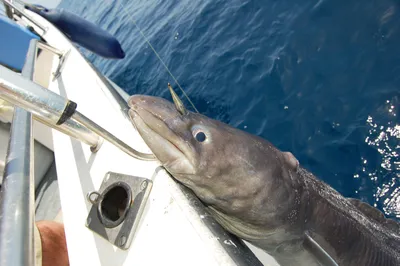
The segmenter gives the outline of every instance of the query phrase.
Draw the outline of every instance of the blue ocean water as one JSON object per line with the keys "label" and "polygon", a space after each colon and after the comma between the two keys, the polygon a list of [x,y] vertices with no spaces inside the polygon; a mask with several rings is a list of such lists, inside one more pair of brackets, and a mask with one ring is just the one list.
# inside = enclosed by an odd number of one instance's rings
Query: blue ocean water
{"label": "blue ocean water", "polygon": [[267,139],[280,149],[290,151],[296,156],[302,165],[347,197],[357,198],[376,206],[388,216],[400,220],[400,55],[400,6],[398,1],[392,0],[368,1],[346,0],[263,0],[232,0],[228,1],[206,0],[197,1],[181,0],[85,0],[63,0],[59,6],[75,13],[99,25],[113,34],[119,39],[127,55],[125,59],[119,61],[104,59],[82,49],[83,53],[98,69],[131,94],[147,94],[170,98],[167,88],[168,82],[176,86],[167,72],[137,29],[135,23],[139,26],[201,113]]}

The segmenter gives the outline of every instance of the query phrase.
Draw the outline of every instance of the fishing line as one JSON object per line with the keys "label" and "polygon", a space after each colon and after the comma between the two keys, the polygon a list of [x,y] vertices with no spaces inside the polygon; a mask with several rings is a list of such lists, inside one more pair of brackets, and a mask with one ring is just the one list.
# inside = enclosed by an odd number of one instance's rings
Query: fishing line
{"label": "fishing line", "polygon": [[149,46],[162,64],[171,77],[175,82],[181,91],[194,109],[198,114],[199,112],[189,97],[183,89],[178,81],[172,73],[168,67],[164,62],[158,53],[152,45],[141,29],[136,22],[131,13],[127,12],[126,8],[124,6],[121,1],[121,3],[120,4],[122,8],[123,11],[129,16],[136,27]]}

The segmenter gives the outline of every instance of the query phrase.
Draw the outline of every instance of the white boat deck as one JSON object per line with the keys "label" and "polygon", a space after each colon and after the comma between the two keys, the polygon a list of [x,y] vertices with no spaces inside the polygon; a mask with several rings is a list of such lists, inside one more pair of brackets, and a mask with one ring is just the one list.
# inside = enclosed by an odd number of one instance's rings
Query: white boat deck
{"label": "white boat deck", "polygon": [[[92,153],[88,146],[56,130],[49,129],[52,135],[48,139],[54,149],[63,216],[71,265],[218,265],[231,265],[226,256],[219,256],[219,242],[208,232],[200,230],[198,218],[188,206],[183,206],[178,186],[156,161],[148,162],[135,159],[106,141],[97,153]],[[62,51],[71,50],[61,76],[54,82],[49,79],[49,89],[72,100],[78,104],[77,110],[137,150],[149,153],[150,151],[132,125],[121,113],[119,108],[102,87],[104,85],[78,51],[70,45],[69,41],[50,24],[41,17],[29,11],[29,15],[48,27],[45,38],[49,44]],[[85,224],[91,205],[86,199],[87,193],[98,190],[105,175],[109,171],[153,179],[153,187],[130,248],[125,251],[114,246],[87,228]],[[253,248],[264,265],[278,265],[270,256]],[[229,241],[225,245],[233,245]]]}

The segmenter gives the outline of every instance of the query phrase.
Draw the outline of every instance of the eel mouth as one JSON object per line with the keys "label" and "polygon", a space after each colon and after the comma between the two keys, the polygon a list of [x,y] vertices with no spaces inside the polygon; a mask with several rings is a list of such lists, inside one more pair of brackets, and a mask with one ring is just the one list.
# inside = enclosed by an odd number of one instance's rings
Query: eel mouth
{"label": "eel mouth", "polygon": [[188,150],[187,143],[172,130],[171,130],[166,121],[172,120],[176,123],[183,123],[178,112],[173,108],[165,103],[163,99],[149,96],[143,96],[135,95],[130,98],[128,102],[130,109],[128,113],[133,124],[145,142],[154,154],[166,168],[174,173],[184,173],[188,174],[194,171],[193,167],[189,160],[190,156],[190,151]]}
{"label": "eel mouth", "polygon": [[[172,145],[178,150],[182,153],[184,152],[179,148],[179,146],[174,144],[173,142],[168,140],[167,138],[163,138],[163,137],[160,133],[157,132],[158,127],[152,128],[151,124],[147,124],[145,120],[140,116],[140,112],[138,112],[134,110],[129,110],[129,115],[131,119],[135,122],[134,124],[137,130],[144,131],[144,129],[145,129],[149,130],[146,132],[149,134],[155,134],[161,137],[162,137],[164,141],[165,141]],[[145,126],[138,129],[137,125],[140,125],[138,124],[143,125]],[[157,119],[155,116],[153,117]]]}

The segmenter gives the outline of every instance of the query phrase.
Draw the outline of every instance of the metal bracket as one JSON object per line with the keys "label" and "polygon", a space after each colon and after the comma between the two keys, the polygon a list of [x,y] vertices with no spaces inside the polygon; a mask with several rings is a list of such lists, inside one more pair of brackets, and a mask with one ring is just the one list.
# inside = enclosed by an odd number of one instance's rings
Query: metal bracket
{"label": "metal bracket", "polygon": [[59,58],[59,63],[57,67],[57,68],[53,74],[53,80],[52,78],[53,83],[61,74],[63,69],[70,54],[70,51],[72,50],[68,50],[68,51],[62,54]]}
{"label": "metal bracket", "polygon": [[112,172],[108,172],[105,177],[98,191],[92,191],[87,194],[87,199],[92,205],[86,221],[86,226],[91,230],[99,235],[114,245],[124,250],[128,249],[133,239],[136,230],[152,187],[152,181],[148,179],[134,176],[121,174]]}

